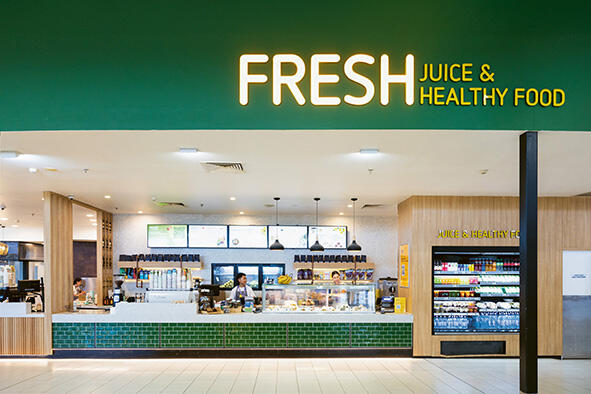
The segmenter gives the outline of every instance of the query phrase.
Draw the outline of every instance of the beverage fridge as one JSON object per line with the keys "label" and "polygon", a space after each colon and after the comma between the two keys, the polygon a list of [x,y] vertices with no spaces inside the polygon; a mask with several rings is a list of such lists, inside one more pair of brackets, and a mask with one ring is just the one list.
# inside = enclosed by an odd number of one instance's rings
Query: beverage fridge
{"label": "beverage fridge", "polygon": [[433,247],[432,256],[433,265],[432,286],[433,334],[466,333],[513,333],[519,331],[519,251],[517,247]]}

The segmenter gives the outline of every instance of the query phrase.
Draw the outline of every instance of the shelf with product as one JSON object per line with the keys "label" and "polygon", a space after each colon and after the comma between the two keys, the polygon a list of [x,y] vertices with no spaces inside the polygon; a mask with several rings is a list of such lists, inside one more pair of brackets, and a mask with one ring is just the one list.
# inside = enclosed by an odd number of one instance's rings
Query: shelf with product
{"label": "shelf with product", "polygon": [[517,248],[509,247],[433,247],[432,299],[433,317],[433,334],[468,333],[511,333],[518,332],[519,324],[519,254]]}
{"label": "shelf with product", "polygon": [[296,273],[296,283],[300,284],[321,283],[328,283],[333,282],[332,273],[336,271],[340,273],[340,279],[342,283],[353,284],[365,284],[374,282],[375,263],[367,262],[367,255],[294,255],[293,267]]}

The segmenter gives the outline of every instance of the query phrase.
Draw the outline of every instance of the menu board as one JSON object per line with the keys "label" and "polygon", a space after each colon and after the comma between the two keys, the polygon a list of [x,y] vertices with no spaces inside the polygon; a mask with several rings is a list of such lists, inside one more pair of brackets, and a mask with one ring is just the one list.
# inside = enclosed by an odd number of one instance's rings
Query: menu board
{"label": "menu board", "polygon": [[268,248],[268,232],[267,226],[259,226],[237,225],[229,225],[229,248]]}
{"label": "menu board", "polygon": [[344,249],[347,245],[347,226],[309,226],[308,236],[310,245],[316,241],[316,234],[318,228],[318,240],[325,249]]}
{"label": "menu board", "polygon": [[189,225],[189,248],[228,248],[228,229],[226,225]]}
{"label": "menu board", "polygon": [[293,249],[308,249],[308,231],[306,226],[269,226],[269,242],[271,243],[275,241],[275,239],[279,239],[280,243],[286,248]]}
{"label": "menu board", "polygon": [[151,248],[167,247],[172,248],[178,247],[182,248],[187,247],[187,225],[152,224],[147,225],[147,239],[148,247]]}

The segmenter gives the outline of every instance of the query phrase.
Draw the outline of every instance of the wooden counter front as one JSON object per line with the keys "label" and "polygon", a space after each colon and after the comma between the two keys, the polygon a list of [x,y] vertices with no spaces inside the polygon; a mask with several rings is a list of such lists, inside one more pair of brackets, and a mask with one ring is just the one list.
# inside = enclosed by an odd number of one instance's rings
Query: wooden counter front
{"label": "wooden counter front", "polygon": [[25,355],[44,355],[48,354],[46,341],[49,340],[44,332],[45,317],[41,315],[36,316],[18,317],[0,317],[0,356],[10,355],[12,356]]}

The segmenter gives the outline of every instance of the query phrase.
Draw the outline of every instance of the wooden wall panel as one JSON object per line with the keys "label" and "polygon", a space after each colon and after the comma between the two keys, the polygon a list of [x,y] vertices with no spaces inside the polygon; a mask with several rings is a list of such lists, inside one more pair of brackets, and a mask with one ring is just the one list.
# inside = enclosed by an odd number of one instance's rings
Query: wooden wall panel
{"label": "wooden wall panel", "polygon": [[112,229],[113,223],[113,215],[107,211],[97,210],[97,223],[99,224],[97,228],[97,282],[99,285],[97,295],[99,305],[102,305],[104,297],[108,295],[109,290],[113,290],[113,233]]}
{"label": "wooden wall panel", "polygon": [[[411,255],[412,251],[410,247],[412,231],[411,230],[411,210],[406,206],[411,204],[408,200],[400,204],[398,216],[398,247],[396,251],[397,255],[395,257],[398,264],[397,276],[400,280],[400,271],[401,273],[399,256],[400,250],[400,245],[409,244],[409,260],[412,265]],[[411,287],[407,288],[398,287],[398,296],[406,298],[406,308],[407,312],[412,313],[412,297],[410,297],[410,291]],[[412,269],[409,273],[409,278],[410,286],[412,286],[413,278],[413,272]]]}
{"label": "wooden wall panel", "polygon": [[47,355],[47,345],[44,331],[45,319],[40,317],[28,317],[26,318],[0,318],[0,355]]}
{"label": "wooden wall panel", "polygon": [[[518,239],[437,239],[438,231],[444,229],[489,229],[510,230],[519,228],[519,200],[515,197],[413,196],[399,205],[399,244],[409,243],[411,266],[411,287],[408,293],[414,319],[413,351],[415,356],[439,355],[439,341],[460,336],[432,336],[431,305],[432,284],[431,279],[431,252],[433,246],[518,246]],[[559,356],[562,351],[562,250],[591,250],[591,197],[546,197],[539,200],[538,282],[539,286],[539,355]],[[508,355],[518,355],[518,336],[513,334],[489,336],[496,339],[501,338],[507,341]],[[462,340],[481,339],[490,337],[477,335],[461,335]]]}

